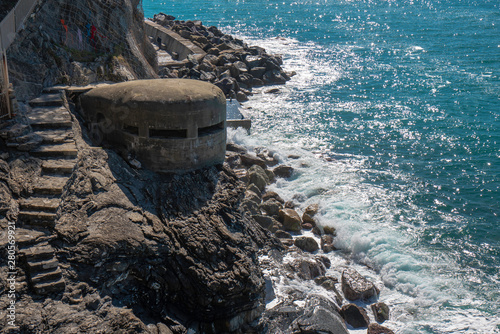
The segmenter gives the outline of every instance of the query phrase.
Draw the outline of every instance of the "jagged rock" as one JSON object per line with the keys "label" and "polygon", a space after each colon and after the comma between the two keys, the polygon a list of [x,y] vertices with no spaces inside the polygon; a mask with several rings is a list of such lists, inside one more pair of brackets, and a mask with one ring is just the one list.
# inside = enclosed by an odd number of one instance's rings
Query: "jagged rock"
{"label": "jagged rock", "polygon": [[368,327],[367,334],[394,334],[394,332],[388,328],[380,325],[376,323],[370,323]]}
{"label": "jagged rock", "polygon": [[305,208],[304,212],[312,217],[316,215],[318,213],[319,209],[319,204],[315,204],[317,203],[307,206],[306,209]]}
{"label": "jagged rock", "polygon": [[249,183],[252,184],[256,185],[258,189],[262,192],[265,188],[269,182],[267,175],[262,167],[261,167],[257,165],[253,165],[248,171],[248,173]]}
{"label": "jagged rock", "polygon": [[265,201],[272,198],[279,202],[279,203],[284,204],[284,200],[282,199],[280,195],[273,191],[268,191],[262,196],[262,200]]}
{"label": "jagged rock", "polygon": [[303,222],[311,225],[311,228],[315,226],[316,225],[316,221],[312,216],[305,212],[304,212],[302,216],[302,220]]}
{"label": "jagged rock", "polygon": [[279,88],[273,88],[268,90],[267,90],[263,93],[270,94],[277,94],[281,92]]}
{"label": "jagged rock", "polygon": [[256,215],[252,216],[257,223],[268,230],[272,232],[278,231],[280,224],[278,221],[271,217],[260,215]]}
{"label": "jagged rock", "polygon": [[324,276],[326,269],[324,265],[321,261],[316,258],[303,256],[296,256],[294,260],[288,264],[290,270],[296,273],[299,278],[306,280],[310,280],[320,276]]}
{"label": "jagged rock", "polygon": [[246,153],[245,153],[241,155],[241,161],[243,165],[250,167],[254,165],[257,165],[263,168],[263,169],[267,168],[266,162],[260,158],[257,157],[253,155]]}
{"label": "jagged rock", "polygon": [[367,299],[372,297],[378,295],[378,291],[374,284],[366,279],[354,269],[350,268],[344,270],[342,274],[342,290],[346,298],[350,300]]}
{"label": "jagged rock", "polygon": [[309,237],[302,236],[297,238],[296,238],[294,242],[295,246],[296,246],[304,251],[312,253],[313,252],[317,251],[319,248],[318,244],[313,238]]}
{"label": "jagged rock", "polygon": [[260,209],[264,211],[267,215],[272,216],[279,216],[279,211],[283,208],[282,204],[275,199],[271,198],[260,205]]}
{"label": "jagged rock", "polygon": [[[264,67],[253,67],[255,68],[251,68],[249,72],[255,79],[262,79],[264,75],[266,72],[266,68]],[[257,86],[255,83],[252,85]]]}
{"label": "jagged rock", "polygon": [[370,305],[373,312],[376,321],[380,323],[382,323],[387,320],[389,319],[389,312],[390,314],[389,308],[385,303],[381,302]]}
{"label": "jagged rock", "polygon": [[254,184],[250,184],[247,186],[247,190],[249,190],[255,193],[259,198],[260,199],[262,199],[261,193],[259,188],[255,185]]}
{"label": "jagged rock", "polygon": [[259,205],[261,201],[261,199],[258,194],[251,190],[247,190],[245,193],[245,200],[248,200],[253,202]]}
{"label": "jagged rock", "polygon": [[244,147],[240,145],[232,143],[227,143],[226,146],[226,150],[234,152],[241,154],[243,154],[247,152],[247,149]]}
{"label": "jagged rock", "polygon": [[260,214],[260,210],[259,209],[258,204],[253,201],[246,199],[242,201],[240,207],[243,211],[248,213],[251,215],[256,215]]}
{"label": "jagged rock", "polygon": [[[61,216],[56,227],[57,234],[65,240],[65,247],[59,251],[69,257],[74,277],[101,287],[102,293],[117,301],[125,299],[128,306],[152,310],[156,313],[168,314],[173,309],[187,319],[196,320],[196,332],[202,332],[214,327],[217,332],[235,331],[246,321],[250,321],[259,314],[264,285],[255,254],[257,249],[274,240],[279,249],[281,244],[251,218],[239,213],[240,198],[246,187],[234,175],[225,169],[209,168],[184,175],[159,175],[146,170],[132,170],[117,154],[96,149],[81,152],[87,159],[81,159],[68,185],[61,207]],[[221,259],[239,259],[229,262]]]}
{"label": "jagged rock", "polygon": [[311,230],[313,229],[313,225],[309,223],[303,223],[302,225],[302,229],[307,230]]}
{"label": "jagged rock", "polygon": [[236,100],[239,102],[245,102],[249,100],[249,99],[245,93],[240,90],[236,94]]}
{"label": "jagged rock", "polygon": [[294,170],[292,167],[288,166],[280,165],[273,169],[274,174],[278,177],[285,178],[290,178],[292,175]]}
{"label": "jagged rock", "polygon": [[275,236],[278,238],[283,239],[293,239],[292,235],[291,234],[287,232],[282,230],[279,230],[275,232]]}
{"label": "jagged rock", "polygon": [[324,253],[328,253],[336,250],[335,246],[333,244],[333,236],[331,235],[322,235],[321,237],[320,244],[321,248]]}
{"label": "jagged rock", "polygon": [[368,327],[369,322],[369,318],[365,310],[358,306],[354,304],[348,304],[341,307],[340,314],[345,321],[354,328],[359,328]]}
{"label": "jagged rock", "polygon": [[324,234],[335,236],[336,236],[336,231],[334,227],[328,226],[324,226],[323,229]]}
{"label": "jagged rock", "polygon": [[279,211],[279,216],[284,228],[286,231],[290,231],[297,232],[301,230],[301,221],[300,217],[295,210],[286,208]]}

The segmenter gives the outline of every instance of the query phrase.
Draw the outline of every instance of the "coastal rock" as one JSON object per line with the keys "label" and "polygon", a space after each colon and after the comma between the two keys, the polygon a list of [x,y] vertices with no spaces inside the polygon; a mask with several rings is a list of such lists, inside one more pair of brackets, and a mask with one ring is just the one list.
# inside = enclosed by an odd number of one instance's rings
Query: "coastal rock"
{"label": "coastal rock", "polygon": [[335,236],[336,236],[336,231],[334,227],[328,226],[324,226],[323,229],[324,234]]}
{"label": "coastal rock", "polygon": [[315,204],[317,203],[313,204],[312,204],[306,207],[305,211],[304,209],[304,214],[308,214],[309,216],[313,217],[318,213],[319,209],[319,204]]}
{"label": "coastal rock", "polygon": [[307,230],[311,230],[313,229],[313,225],[309,223],[303,223],[302,225],[302,229]]}
{"label": "coastal rock", "polygon": [[308,300],[305,307],[306,311],[304,315],[296,319],[292,324],[293,333],[318,333],[316,334],[323,333],[348,334],[349,333],[342,319],[336,311],[334,305],[327,301],[322,300],[318,302],[319,297],[315,300]]}
{"label": "coastal rock", "polygon": [[370,323],[368,327],[367,334],[394,334],[394,332],[390,329],[386,327],[380,325],[376,323]]}
{"label": "coastal rock", "polygon": [[321,237],[320,244],[321,248],[324,253],[328,253],[336,250],[335,246],[333,244],[333,236],[331,235],[322,235]]}
{"label": "coastal rock", "polygon": [[286,178],[290,178],[292,175],[294,170],[292,167],[283,165],[280,165],[273,169],[273,171],[276,176],[277,177]]}
{"label": "coastal rock", "polygon": [[245,200],[248,200],[253,202],[257,204],[257,205],[260,204],[261,200],[261,198],[255,192],[251,190],[247,190],[245,193]]}
{"label": "coastal rock", "polygon": [[247,151],[248,150],[244,147],[240,145],[233,143],[227,143],[226,146],[226,150],[234,152],[241,154],[245,154]]}
{"label": "coastal rock", "polygon": [[288,267],[290,271],[296,273],[299,278],[305,280],[310,280],[320,276],[324,275],[326,271],[324,264],[319,260],[315,258],[311,257],[301,256],[295,256],[295,259],[288,263]]}
{"label": "coastal rock", "polygon": [[279,203],[284,204],[284,200],[282,199],[280,195],[273,191],[268,191],[262,196],[262,200],[265,201],[272,198],[279,202]]}
{"label": "coastal rock", "polygon": [[317,251],[319,248],[318,244],[314,239],[314,238],[302,236],[297,238],[296,238],[294,242],[295,246],[296,246],[304,251],[312,253],[313,252]]}
{"label": "coastal rock", "polygon": [[279,211],[283,208],[282,204],[275,199],[271,198],[260,205],[260,209],[270,216],[279,216]]}
{"label": "coastal rock", "polygon": [[248,167],[250,167],[254,165],[257,165],[264,169],[268,167],[267,166],[264,160],[248,153],[241,154],[241,157],[240,157],[242,164]]}
{"label": "coastal rock", "polygon": [[340,314],[345,321],[354,328],[361,328],[368,327],[369,322],[369,318],[365,310],[358,306],[354,304],[348,304],[341,307]]}
{"label": "coastal rock", "polygon": [[385,303],[381,302],[370,305],[373,312],[375,319],[377,322],[382,323],[387,320],[389,319],[389,308]]}
{"label": "coastal rock", "polygon": [[275,236],[278,238],[283,239],[293,239],[292,235],[288,232],[281,230],[279,230],[275,232]]}
{"label": "coastal rock", "polygon": [[253,165],[248,171],[248,175],[249,181],[250,184],[254,184],[261,192],[264,191],[264,190],[269,182],[269,180],[263,168],[257,165]]}
{"label": "coastal rock", "polygon": [[305,212],[304,212],[302,216],[302,221],[311,225],[311,228],[316,225],[316,220],[309,214]]}
{"label": "coastal rock", "polygon": [[359,273],[355,269],[349,268],[343,271],[341,280],[342,286],[342,290],[346,298],[350,300],[367,299],[378,295],[378,291],[374,284],[366,279]]}
{"label": "coastal rock", "polygon": [[261,193],[259,189],[256,185],[252,184],[250,184],[247,186],[247,190],[254,192],[259,198],[259,204],[261,199],[262,201],[262,198]]}
{"label": "coastal rock", "polygon": [[291,209],[281,209],[283,210],[279,210],[279,217],[282,223],[285,230],[286,231],[299,232],[301,229],[301,221],[300,217],[295,210]]}
{"label": "coastal rock", "polygon": [[260,215],[253,215],[252,218],[260,225],[264,228],[272,232],[278,231],[281,224],[278,221],[271,217]]}

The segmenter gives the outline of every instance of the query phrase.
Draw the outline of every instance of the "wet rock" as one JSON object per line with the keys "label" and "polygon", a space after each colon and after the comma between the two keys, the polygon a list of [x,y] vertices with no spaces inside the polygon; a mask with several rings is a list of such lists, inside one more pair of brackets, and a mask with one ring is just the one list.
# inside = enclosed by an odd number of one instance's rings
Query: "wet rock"
{"label": "wet rock", "polygon": [[287,201],[284,203],[284,207],[287,208],[291,209],[295,209],[296,205],[295,202],[291,201]]}
{"label": "wet rock", "polygon": [[325,274],[326,270],[322,262],[314,258],[310,257],[299,256],[288,264],[290,269],[297,274],[298,277],[305,280],[310,280],[315,278],[319,276],[323,276]]}
{"label": "wet rock", "polygon": [[[250,69],[249,74],[251,74],[254,78],[258,79],[262,79],[264,75],[266,72],[266,68],[264,67],[255,67]],[[254,86],[257,86],[255,83]]]}
{"label": "wet rock", "polygon": [[240,158],[243,165],[250,167],[254,165],[257,165],[263,168],[263,169],[267,168],[266,162],[260,158],[257,157],[253,155],[247,153],[243,153]]}
{"label": "wet rock", "polygon": [[288,232],[281,230],[277,230],[275,233],[275,235],[277,238],[284,239],[293,239],[292,235]]}
{"label": "wet rock", "polygon": [[343,271],[341,280],[342,286],[342,290],[346,298],[350,300],[367,299],[378,295],[378,291],[374,284],[366,279],[359,273],[355,269],[349,268]]}
{"label": "wet rock", "polygon": [[240,206],[241,210],[250,214],[251,215],[256,215],[260,214],[260,210],[259,209],[258,204],[253,201],[246,199],[245,199],[241,202]]}
{"label": "wet rock", "polygon": [[279,211],[283,208],[282,204],[275,199],[271,198],[260,205],[260,209],[270,216],[279,216]]}
{"label": "wet rock", "polygon": [[226,150],[238,153],[243,154],[247,152],[247,149],[244,147],[240,145],[233,143],[227,143],[226,146]]}
{"label": "wet rock", "polygon": [[312,216],[305,212],[304,212],[302,216],[302,220],[303,222],[311,225],[311,228],[316,225],[316,221]]}
{"label": "wet rock", "polygon": [[261,87],[265,85],[264,81],[259,78],[253,78],[252,81],[252,86],[255,87]]}
{"label": "wet rock", "polygon": [[248,171],[248,175],[249,181],[250,184],[254,184],[261,192],[264,191],[265,188],[269,182],[269,180],[263,168],[257,165],[253,165]]}
{"label": "wet rock", "polygon": [[348,304],[341,307],[340,314],[345,321],[354,328],[361,328],[368,327],[369,322],[369,318],[365,310],[358,306],[354,304]]}
{"label": "wet rock", "polygon": [[297,232],[301,230],[301,221],[300,217],[295,210],[291,209],[283,209],[279,211],[279,214],[280,220],[283,224],[284,230],[289,231]]}
{"label": "wet rock", "polygon": [[305,333],[317,334],[324,333],[349,334],[339,314],[332,309],[321,306],[312,307],[308,305],[306,305],[308,311],[303,316],[295,320],[292,326],[293,332],[294,334]]}
{"label": "wet rock", "polygon": [[312,253],[313,252],[317,251],[319,248],[318,244],[314,238],[310,237],[301,236],[301,237],[296,238],[294,242],[295,246],[296,246],[304,251]]}
{"label": "wet rock", "polygon": [[303,223],[302,225],[302,229],[307,230],[311,230],[313,229],[313,225],[309,223]]}
{"label": "wet rock", "polygon": [[328,226],[324,226],[323,229],[324,234],[333,235],[331,236],[336,236],[336,231],[334,227]]}
{"label": "wet rock", "polygon": [[273,191],[267,191],[262,197],[263,201],[266,201],[272,198],[279,202],[279,203],[284,204],[284,201],[279,194]]}
{"label": "wet rock", "polygon": [[236,100],[239,102],[245,102],[249,100],[249,99],[246,94],[241,91],[238,91],[236,94]]}
{"label": "wet rock", "polygon": [[381,302],[373,304],[372,303],[371,308],[373,313],[376,321],[380,323],[382,323],[387,320],[389,319],[389,308],[385,303]]}
{"label": "wet rock", "polygon": [[328,253],[336,250],[335,246],[333,244],[333,236],[331,235],[322,235],[321,237],[320,244],[321,248],[324,253]]}
{"label": "wet rock", "polygon": [[280,165],[273,169],[274,174],[278,177],[285,178],[290,178],[292,175],[294,170],[292,167],[288,166]]}
{"label": "wet rock", "polygon": [[268,94],[277,94],[281,92],[279,88],[273,88],[268,90],[267,90],[263,93]]}
{"label": "wet rock", "polygon": [[370,323],[368,327],[367,334],[394,334],[394,332],[388,328],[380,325],[376,323]]}
{"label": "wet rock", "polygon": [[315,204],[317,203],[307,206],[306,209],[305,208],[304,212],[312,217],[316,215],[318,213],[319,209],[319,204]]}

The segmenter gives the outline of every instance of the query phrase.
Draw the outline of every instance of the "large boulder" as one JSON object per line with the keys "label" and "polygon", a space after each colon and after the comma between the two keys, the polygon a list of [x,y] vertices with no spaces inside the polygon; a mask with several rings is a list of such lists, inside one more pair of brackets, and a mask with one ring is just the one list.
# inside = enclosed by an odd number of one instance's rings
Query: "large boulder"
{"label": "large boulder", "polygon": [[296,211],[292,209],[288,209],[286,208],[279,211],[279,217],[283,225],[285,231],[299,232],[301,229],[301,225],[302,223],[300,217]]}
{"label": "large boulder", "polygon": [[301,236],[302,237],[297,237],[294,242],[295,246],[296,246],[304,251],[312,253],[313,252],[317,251],[319,248],[318,244],[315,239],[311,237]]}
{"label": "large boulder", "polygon": [[388,306],[384,303],[383,302],[379,302],[371,305],[371,308],[373,312],[376,321],[380,323],[382,323],[387,320],[389,319],[389,315],[390,311]]}
{"label": "large boulder", "polygon": [[369,317],[364,309],[354,304],[348,304],[341,307],[340,314],[345,321],[354,328],[361,328],[368,327],[369,321]]}
{"label": "large boulder", "polygon": [[341,280],[342,286],[342,290],[346,298],[350,300],[367,299],[378,295],[379,291],[378,290],[373,283],[369,281],[354,269],[349,268],[343,271]]}
{"label": "large boulder", "polygon": [[267,215],[273,216],[277,216],[279,215],[279,211],[284,207],[281,203],[274,199],[269,199],[261,204],[260,207]]}
{"label": "large boulder", "polygon": [[253,165],[248,171],[248,175],[249,181],[250,184],[254,184],[261,192],[264,191],[265,188],[269,182],[269,180],[265,171],[263,168],[257,165]]}
{"label": "large boulder", "polygon": [[386,327],[380,325],[376,323],[370,323],[368,327],[367,334],[394,334],[394,332],[390,329]]}

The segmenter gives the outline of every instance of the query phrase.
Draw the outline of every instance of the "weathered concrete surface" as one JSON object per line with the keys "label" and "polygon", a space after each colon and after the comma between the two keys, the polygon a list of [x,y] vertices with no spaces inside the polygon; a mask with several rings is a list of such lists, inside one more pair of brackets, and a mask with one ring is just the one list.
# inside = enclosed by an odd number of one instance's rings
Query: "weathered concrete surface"
{"label": "weathered concrete surface", "polygon": [[93,124],[98,140],[103,139],[115,144],[133,155],[146,166],[153,170],[163,172],[191,170],[222,163],[225,157],[226,133],[226,100],[221,90],[212,84],[196,80],[180,79],[158,79],[127,82],[96,88],[81,96],[81,104],[87,119]]}

